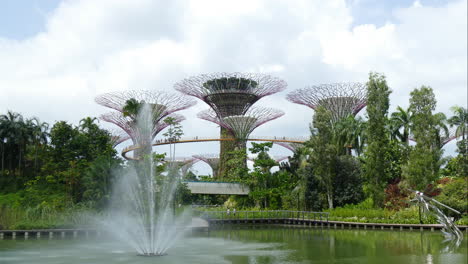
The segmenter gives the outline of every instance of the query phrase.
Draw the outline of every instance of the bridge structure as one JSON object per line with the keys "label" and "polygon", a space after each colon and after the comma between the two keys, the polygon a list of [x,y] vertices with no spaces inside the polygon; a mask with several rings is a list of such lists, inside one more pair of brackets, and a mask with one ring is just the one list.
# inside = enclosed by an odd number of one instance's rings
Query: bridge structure
{"label": "bridge structure", "polygon": [[[173,144],[191,143],[200,142],[229,141],[233,141],[236,139],[232,138],[200,137],[197,136],[193,137],[187,137],[181,138],[177,140],[172,140],[164,139],[156,140],[151,146],[157,146]],[[246,141],[274,142],[272,143],[287,143],[302,144],[309,139],[306,137],[296,137],[274,136],[253,136]],[[138,158],[132,157],[128,155],[130,152],[141,149],[143,147],[138,145],[133,145],[127,147],[123,149],[121,154],[125,159],[130,160],[138,160]]]}
{"label": "bridge structure", "polygon": [[248,195],[250,191],[248,187],[244,185],[239,183],[221,182],[215,182],[193,181],[185,181],[182,183],[186,183],[188,188],[192,194],[214,194],[237,195]]}

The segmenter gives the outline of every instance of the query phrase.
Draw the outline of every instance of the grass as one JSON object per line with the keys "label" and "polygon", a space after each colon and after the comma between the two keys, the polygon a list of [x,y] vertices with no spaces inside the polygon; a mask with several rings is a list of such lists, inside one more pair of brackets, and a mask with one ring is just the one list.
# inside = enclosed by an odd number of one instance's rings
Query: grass
{"label": "grass", "polygon": [[41,229],[64,228],[70,228],[78,226],[86,226],[89,222],[89,210],[78,208],[70,208],[63,210],[56,210],[46,206],[28,207],[16,207],[2,206],[0,209],[0,229],[17,229],[15,230],[24,229]]}

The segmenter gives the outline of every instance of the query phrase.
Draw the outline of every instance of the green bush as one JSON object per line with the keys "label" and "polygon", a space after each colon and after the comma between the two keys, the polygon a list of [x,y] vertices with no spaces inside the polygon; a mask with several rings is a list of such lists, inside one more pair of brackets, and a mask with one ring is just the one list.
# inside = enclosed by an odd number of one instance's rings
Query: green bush
{"label": "green bush", "polygon": [[[442,186],[442,191],[440,195],[435,198],[442,203],[455,209],[465,214],[468,213],[468,199],[467,201],[468,193],[468,177],[463,178],[457,178],[453,179],[449,182],[446,185]],[[454,216],[455,213],[447,210],[447,214]]]}

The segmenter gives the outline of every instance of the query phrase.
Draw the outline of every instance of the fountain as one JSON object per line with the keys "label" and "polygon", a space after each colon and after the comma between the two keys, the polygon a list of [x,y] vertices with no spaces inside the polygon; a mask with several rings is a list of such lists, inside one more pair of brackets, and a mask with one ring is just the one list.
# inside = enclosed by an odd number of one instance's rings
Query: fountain
{"label": "fountain", "polygon": [[[132,161],[129,168],[119,175],[119,179],[114,189],[111,205],[106,218],[100,220],[101,226],[111,233],[116,235],[123,242],[127,243],[137,251],[138,255],[145,256],[164,256],[167,251],[184,233],[188,229],[184,222],[188,219],[188,213],[183,213],[176,217],[174,199],[174,195],[181,176],[176,166],[169,166],[162,174],[155,171],[156,164],[151,154],[151,149],[139,157],[137,161]],[[136,118],[139,135],[143,139],[139,142],[151,142],[152,110],[146,103]]]}

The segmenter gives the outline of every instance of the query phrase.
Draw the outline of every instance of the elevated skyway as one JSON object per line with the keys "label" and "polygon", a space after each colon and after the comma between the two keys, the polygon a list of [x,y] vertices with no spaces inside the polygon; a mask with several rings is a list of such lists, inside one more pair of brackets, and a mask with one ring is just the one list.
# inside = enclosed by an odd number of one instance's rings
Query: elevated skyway
{"label": "elevated skyway", "polygon": [[187,181],[183,182],[186,183],[192,194],[215,194],[238,195],[248,195],[250,191],[248,187],[244,185],[239,183],[217,182],[209,182]]}
{"label": "elevated skyway", "polygon": [[[174,140],[163,139],[157,140],[151,146],[158,146],[172,144],[190,143],[199,142],[225,141],[234,141],[234,138],[225,138],[207,137],[203,137],[196,136],[192,137],[184,137],[174,141]],[[273,142],[295,143],[302,144],[309,139],[306,137],[296,137],[274,136],[253,136],[247,139],[247,141]],[[128,160],[136,160],[135,158],[127,156],[127,153],[141,148],[142,147],[133,145],[123,149],[122,154],[123,157]]]}

